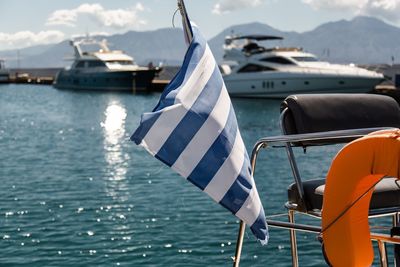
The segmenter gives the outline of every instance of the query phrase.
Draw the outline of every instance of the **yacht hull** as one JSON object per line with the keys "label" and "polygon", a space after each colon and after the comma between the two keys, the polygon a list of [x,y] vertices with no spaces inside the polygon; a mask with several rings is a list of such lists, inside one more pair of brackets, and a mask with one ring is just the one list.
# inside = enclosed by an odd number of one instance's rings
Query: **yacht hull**
{"label": "yacht hull", "polygon": [[54,83],[54,87],[60,89],[83,90],[113,91],[145,92],[149,91],[153,79],[158,71],[157,69],[147,69],[149,70],[126,71],[101,71],[103,72],[93,71],[67,70],[62,70],[58,73]]}
{"label": "yacht hull", "polygon": [[9,73],[7,72],[0,71],[0,83],[8,83],[9,81]]}
{"label": "yacht hull", "polygon": [[371,91],[383,80],[381,77],[356,76],[308,75],[297,76],[288,74],[282,74],[276,75],[272,75],[267,74],[262,76],[253,74],[246,74],[240,75],[236,74],[223,76],[229,94],[233,97],[266,98],[284,98],[292,94],[321,93],[363,93]]}

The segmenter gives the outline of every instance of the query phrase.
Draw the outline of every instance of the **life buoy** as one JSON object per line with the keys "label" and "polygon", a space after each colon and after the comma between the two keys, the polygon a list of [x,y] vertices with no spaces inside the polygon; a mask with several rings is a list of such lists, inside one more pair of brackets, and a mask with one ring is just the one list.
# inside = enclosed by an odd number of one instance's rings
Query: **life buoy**
{"label": "life buoy", "polygon": [[399,177],[400,145],[400,129],[378,131],[350,143],[341,149],[334,159],[327,176],[324,194],[322,214],[322,235],[326,256],[333,267],[358,267],[371,266],[374,256],[368,221],[369,206],[374,186],[386,176]]}

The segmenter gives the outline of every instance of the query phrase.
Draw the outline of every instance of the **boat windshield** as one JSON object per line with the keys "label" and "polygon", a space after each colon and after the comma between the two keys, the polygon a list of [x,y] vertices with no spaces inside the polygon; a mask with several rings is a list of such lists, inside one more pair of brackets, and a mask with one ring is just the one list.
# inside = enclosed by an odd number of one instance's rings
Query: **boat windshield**
{"label": "boat windshield", "polygon": [[316,57],[306,56],[303,56],[299,57],[291,57],[295,60],[299,62],[315,62],[319,61]]}
{"label": "boat windshield", "polygon": [[105,65],[102,61],[98,60],[91,60],[87,61],[79,61],[75,66],[75,68],[91,68],[100,67],[104,67]]}
{"label": "boat windshield", "polygon": [[258,65],[254,64],[247,64],[247,65],[241,68],[238,72],[240,73],[257,72],[271,71],[275,71],[275,69],[265,66]]}
{"label": "boat windshield", "polygon": [[95,61],[88,61],[88,66],[89,68],[98,67],[102,67],[106,65],[101,61],[97,61],[97,60]]}
{"label": "boat windshield", "polygon": [[112,64],[127,65],[132,65],[134,64],[133,61],[127,60],[113,60],[111,61],[107,61],[107,63]]}
{"label": "boat windshield", "polygon": [[271,57],[268,57],[260,59],[260,61],[273,63],[277,64],[281,64],[288,65],[294,64],[294,63],[286,58],[282,57],[275,56]]}

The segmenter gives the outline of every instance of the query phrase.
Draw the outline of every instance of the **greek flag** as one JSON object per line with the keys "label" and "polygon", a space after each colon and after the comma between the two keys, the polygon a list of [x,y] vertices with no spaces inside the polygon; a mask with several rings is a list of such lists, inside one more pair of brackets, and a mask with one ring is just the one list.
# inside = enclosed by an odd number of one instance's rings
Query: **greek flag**
{"label": "greek flag", "polygon": [[178,73],[171,81],[162,94],[159,102],[152,112],[143,114],[140,125],[130,139],[137,144],[143,147],[152,155],[170,167],[210,196],[214,200],[226,208],[246,223],[257,238],[265,245],[268,240],[268,233],[263,208],[251,172],[250,161],[239,131],[235,113],[218,67],[211,51],[206,41],[201,35],[195,25],[191,25],[190,29],[193,37],[184,59],[183,65]]}

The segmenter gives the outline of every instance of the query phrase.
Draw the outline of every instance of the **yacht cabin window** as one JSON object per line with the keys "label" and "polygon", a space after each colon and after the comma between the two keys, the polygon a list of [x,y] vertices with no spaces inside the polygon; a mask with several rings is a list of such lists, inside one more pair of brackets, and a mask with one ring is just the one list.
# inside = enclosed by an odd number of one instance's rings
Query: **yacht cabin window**
{"label": "yacht cabin window", "polygon": [[85,66],[85,62],[84,61],[80,61],[76,64],[75,68],[84,68]]}
{"label": "yacht cabin window", "polygon": [[92,60],[88,61],[80,61],[76,64],[75,68],[89,68],[100,67],[104,67],[105,65],[102,61],[98,60]]}
{"label": "yacht cabin window", "polygon": [[133,61],[125,60],[116,60],[112,61],[108,61],[106,62],[112,64],[127,65],[133,65]]}
{"label": "yacht cabin window", "polygon": [[295,60],[299,62],[316,62],[319,60],[315,57],[314,57],[308,56],[310,57],[291,57]]}
{"label": "yacht cabin window", "polygon": [[98,60],[96,61],[88,61],[88,66],[89,68],[96,67],[104,67],[105,65],[102,61]]}
{"label": "yacht cabin window", "polygon": [[243,67],[238,71],[239,73],[254,72],[271,71],[275,71],[275,69],[268,67],[255,64],[248,64]]}
{"label": "yacht cabin window", "polygon": [[294,63],[291,61],[283,57],[273,56],[275,57],[268,57],[260,59],[260,61],[273,63],[289,65],[293,65]]}

